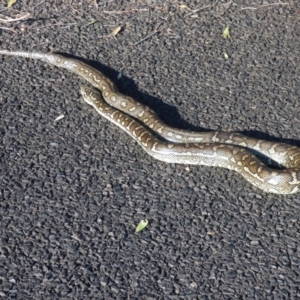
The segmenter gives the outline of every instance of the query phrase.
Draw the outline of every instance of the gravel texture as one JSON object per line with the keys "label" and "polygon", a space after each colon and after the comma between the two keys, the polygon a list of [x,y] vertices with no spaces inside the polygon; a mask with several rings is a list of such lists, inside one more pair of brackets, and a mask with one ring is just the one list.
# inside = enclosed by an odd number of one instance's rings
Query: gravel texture
{"label": "gravel texture", "polygon": [[[0,56],[0,83],[0,148],[0,298],[11,299],[300,299],[299,217],[300,213],[300,197],[268,194],[256,189],[236,173],[216,168],[168,164],[151,159],[134,141],[115,126],[102,118],[80,98],[79,87],[85,81],[65,71],[33,60]],[[197,130],[205,128],[238,131],[257,137],[283,141],[300,146],[299,89],[300,10],[292,0],[286,5],[268,5],[261,1],[232,1],[231,5],[218,1],[86,1],[19,1],[9,10],[1,11],[2,17],[19,18],[30,12],[31,18],[0,24],[0,49],[54,51],[85,59],[113,80],[122,93],[129,95],[154,109],[165,122],[175,127]],[[134,232],[139,220],[149,219],[149,226],[138,234]],[[123,29],[114,37],[105,37],[119,25]],[[221,34],[228,25],[230,29],[231,39],[224,39]],[[88,25],[93,19],[99,22]]]}

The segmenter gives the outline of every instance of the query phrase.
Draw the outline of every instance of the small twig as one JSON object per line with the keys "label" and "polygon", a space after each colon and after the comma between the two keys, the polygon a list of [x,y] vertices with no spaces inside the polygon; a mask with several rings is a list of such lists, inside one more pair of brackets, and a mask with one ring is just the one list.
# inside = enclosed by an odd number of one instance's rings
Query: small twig
{"label": "small twig", "polygon": [[0,29],[7,30],[11,31],[17,34],[18,33],[14,30],[6,27],[0,27]]}
{"label": "small twig", "polygon": [[36,48],[38,45],[40,47],[42,45],[47,44],[51,41],[46,41],[48,42],[45,42],[33,45],[31,48]]}
{"label": "small twig", "polygon": [[267,7],[271,6],[286,5],[286,6],[290,4],[289,3],[285,3],[279,2],[277,3],[266,4],[256,7],[242,7],[241,10],[254,10],[252,11]]}
{"label": "small twig", "polygon": [[81,13],[73,7],[71,3],[70,6],[73,10],[79,14]]}
{"label": "small twig", "polygon": [[103,13],[110,14],[119,14],[130,13],[140,11],[148,11],[148,9],[131,9],[133,10],[121,11],[103,11]]}
{"label": "small twig", "polygon": [[109,0],[105,2],[97,3],[97,0],[95,0],[93,1],[97,4],[97,8],[101,5],[105,5],[111,2],[113,2],[113,0]]}
{"label": "small twig", "polygon": [[77,23],[71,23],[67,24],[59,23],[59,22],[55,24],[51,24],[43,26],[37,27],[39,26],[34,27],[34,26],[29,27],[28,29],[33,30],[39,29],[47,27],[56,26],[67,26],[65,27],[77,25]]}
{"label": "small twig", "polygon": [[35,8],[45,2],[45,0],[42,0],[41,2],[32,7],[33,8]]}
{"label": "small twig", "polygon": [[156,28],[156,30],[150,34],[134,44],[134,46],[135,46],[143,42],[151,37],[155,34],[159,32],[158,28],[159,28],[161,24]]}
{"label": "small twig", "polygon": [[28,13],[18,18],[12,18],[5,16],[2,15],[2,16],[7,18],[8,19],[4,19],[0,18],[0,22],[5,23],[13,22],[23,20],[29,18],[31,16],[30,13]]}
{"label": "small twig", "polygon": [[229,9],[233,2],[234,1],[231,1],[229,2],[221,5],[225,8],[222,14],[223,16],[228,9]]}
{"label": "small twig", "polygon": [[183,17],[185,18],[199,11],[206,10],[204,9],[209,9],[213,7],[213,5],[207,5],[209,6],[205,6],[201,8],[193,10],[190,10],[192,11]]}
{"label": "small twig", "polygon": [[2,9],[1,8],[0,12],[10,9],[6,7]]}

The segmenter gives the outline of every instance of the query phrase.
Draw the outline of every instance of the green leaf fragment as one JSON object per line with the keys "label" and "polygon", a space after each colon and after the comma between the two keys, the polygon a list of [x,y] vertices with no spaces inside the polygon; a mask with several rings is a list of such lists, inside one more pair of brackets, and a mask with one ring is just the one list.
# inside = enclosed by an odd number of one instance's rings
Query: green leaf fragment
{"label": "green leaf fragment", "polygon": [[7,4],[7,8],[13,7],[11,6],[17,1],[15,0],[8,0]]}
{"label": "green leaf fragment", "polygon": [[136,231],[136,233],[141,231],[148,225],[149,221],[147,219],[145,220],[141,220],[136,228],[135,233]]}
{"label": "green leaf fragment", "polygon": [[228,26],[224,29],[223,34],[223,36],[226,40],[226,38],[230,38],[229,26]]}
{"label": "green leaf fragment", "polygon": [[118,26],[115,28],[114,29],[109,35],[109,36],[113,36],[117,35],[122,28],[121,26]]}

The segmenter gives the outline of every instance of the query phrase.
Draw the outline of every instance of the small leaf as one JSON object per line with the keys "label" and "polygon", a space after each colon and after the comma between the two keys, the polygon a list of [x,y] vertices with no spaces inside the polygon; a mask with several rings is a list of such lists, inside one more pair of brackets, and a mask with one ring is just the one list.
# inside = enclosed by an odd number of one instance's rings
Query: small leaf
{"label": "small leaf", "polygon": [[229,57],[227,53],[224,53],[225,60],[226,59],[230,58]]}
{"label": "small leaf", "polygon": [[136,231],[136,233],[141,231],[148,225],[148,221],[147,219],[145,220],[141,220],[136,228],[135,233]]}
{"label": "small leaf", "polygon": [[15,0],[8,0],[7,7],[8,8],[12,7],[12,5],[17,1]]}
{"label": "small leaf", "polygon": [[117,26],[114,30],[113,28],[113,31],[107,35],[103,36],[100,36],[100,38],[104,38],[115,37],[113,38],[117,39],[116,36],[122,28],[121,26]]}
{"label": "small leaf", "polygon": [[121,29],[121,26],[119,26],[115,28],[109,35],[110,36],[114,36],[118,34]]}
{"label": "small leaf", "polygon": [[229,38],[230,38],[229,26],[228,26],[224,29],[223,34],[224,39]]}

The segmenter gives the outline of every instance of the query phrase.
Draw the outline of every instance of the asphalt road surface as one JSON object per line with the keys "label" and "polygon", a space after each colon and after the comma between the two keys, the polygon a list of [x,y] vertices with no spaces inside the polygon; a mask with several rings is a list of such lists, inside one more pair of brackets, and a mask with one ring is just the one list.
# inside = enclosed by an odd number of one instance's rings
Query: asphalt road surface
{"label": "asphalt road surface", "polygon": [[[21,58],[0,56],[0,63],[0,234],[0,299],[300,299],[300,223],[300,195],[277,195],[264,193],[247,182],[238,174],[224,169],[163,163],[147,155],[137,143],[114,125],[104,119],[81,99],[79,88],[85,82],[77,76],[42,62]],[[239,131],[250,136],[285,142],[300,146],[299,90],[300,9],[295,1],[286,1],[281,5],[274,1],[185,1],[77,1],[25,1],[17,0],[12,9],[0,11],[0,49],[17,50],[53,51],[84,59],[114,81],[122,93],[131,96],[154,109],[165,122],[174,127],[200,131],[204,129]],[[149,220],[148,226],[140,233],[135,233],[136,225],[143,219]],[[222,33],[229,26],[230,38],[223,38]],[[119,26],[123,29],[114,36],[112,32]],[[3,9],[8,1],[1,0]]]}

